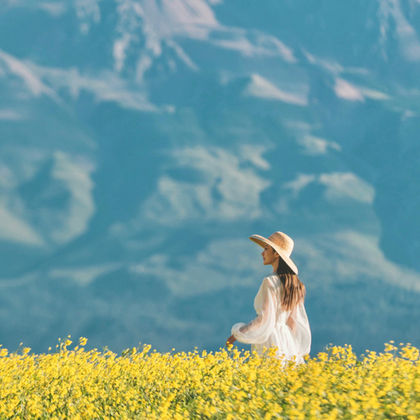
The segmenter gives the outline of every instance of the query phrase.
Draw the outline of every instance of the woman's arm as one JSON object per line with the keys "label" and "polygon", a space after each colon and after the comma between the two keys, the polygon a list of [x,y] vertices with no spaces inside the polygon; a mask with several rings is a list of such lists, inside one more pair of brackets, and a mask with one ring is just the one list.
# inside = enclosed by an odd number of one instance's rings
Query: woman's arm
{"label": "woman's arm", "polygon": [[291,313],[286,322],[286,324],[290,329],[291,330],[293,331],[295,329],[296,323],[292,314],[293,313]]}
{"label": "woman's arm", "polygon": [[239,323],[235,324],[232,328],[232,336],[240,342],[251,344],[261,344],[267,341],[272,332],[273,332],[276,320],[276,300],[274,288],[271,286],[269,278],[265,278],[263,282],[261,292],[263,301],[261,313],[253,320],[249,324]]}
{"label": "woman's arm", "polygon": [[311,342],[311,333],[309,323],[303,301],[300,301],[296,306],[291,313],[287,321],[287,325],[288,325],[290,329],[296,345],[301,355],[307,354],[310,352]]}

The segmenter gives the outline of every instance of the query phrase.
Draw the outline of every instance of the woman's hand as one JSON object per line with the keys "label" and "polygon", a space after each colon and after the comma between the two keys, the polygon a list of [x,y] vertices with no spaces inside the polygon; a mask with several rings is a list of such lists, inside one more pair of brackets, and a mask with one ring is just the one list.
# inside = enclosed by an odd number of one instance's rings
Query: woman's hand
{"label": "woman's hand", "polygon": [[226,342],[226,346],[228,347],[232,345],[233,345],[233,344],[236,340],[237,339],[233,336],[235,335],[231,335],[227,340]]}

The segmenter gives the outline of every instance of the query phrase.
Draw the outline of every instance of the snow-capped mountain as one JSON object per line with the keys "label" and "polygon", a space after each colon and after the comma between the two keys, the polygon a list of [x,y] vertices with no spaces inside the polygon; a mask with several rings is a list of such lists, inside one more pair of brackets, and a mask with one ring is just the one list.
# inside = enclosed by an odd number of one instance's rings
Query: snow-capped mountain
{"label": "snow-capped mountain", "polygon": [[61,335],[88,336],[90,344],[118,350],[144,341],[161,350],[201,348],[215,349],[224,343],[234,322],[253,318],[252,299],[267,268],[262,266],[259,251],[247,238],[252,232],[267,235],[278,229],[295,238],[294,257],[307,288],[307,308],[312,327],[314,352],[331,342],[353,344],[356,349],[379,348],[390,339],[420,344],[418,328],[420,285],[419,195],[420,157],[420,1],[385,0],[344,2],[271,0],[264,2],[185,0],[97,0],[55,1],[3,0],[0,15],[0,245],[1,268],[0,343],[12,349],[22,342],[42,352]]}

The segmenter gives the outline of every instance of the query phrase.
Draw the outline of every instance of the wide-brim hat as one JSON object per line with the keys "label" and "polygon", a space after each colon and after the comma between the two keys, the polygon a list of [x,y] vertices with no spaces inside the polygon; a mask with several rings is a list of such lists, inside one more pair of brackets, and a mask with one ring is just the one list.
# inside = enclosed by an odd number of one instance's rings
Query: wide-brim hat
{"label": "wide-brim hat", "polygon": [[255,234],[250,236],[249,239],[261,246],[263,248],[267,245],[271,246],[295,274],[298,274],[298,269],[297,267],[290,257],[294,246],[294,242],[289,236],[282,232],[278,231],[266,238],[260,235]]}

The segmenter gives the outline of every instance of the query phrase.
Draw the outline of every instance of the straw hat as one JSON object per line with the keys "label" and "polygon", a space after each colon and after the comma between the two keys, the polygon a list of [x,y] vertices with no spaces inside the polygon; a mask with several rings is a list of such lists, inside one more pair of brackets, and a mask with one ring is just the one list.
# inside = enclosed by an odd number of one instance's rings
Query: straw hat
{"label": "straw hat", "polygon": [[282,232],[275,232],[267,238],[255,234],[250,236],[249,239],[250,239],[259,245],[264,248],[267,245],[271,246],[279,255],[295,274],[298,274],[298,269],[295,264],[290,257],[294,246],[294,242],[289,236]]}

